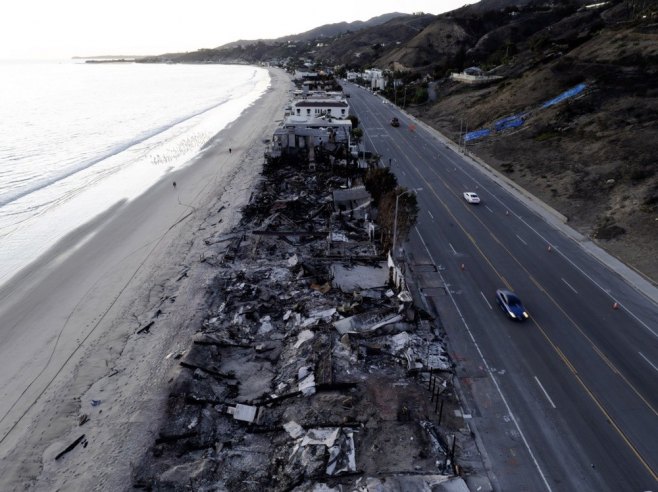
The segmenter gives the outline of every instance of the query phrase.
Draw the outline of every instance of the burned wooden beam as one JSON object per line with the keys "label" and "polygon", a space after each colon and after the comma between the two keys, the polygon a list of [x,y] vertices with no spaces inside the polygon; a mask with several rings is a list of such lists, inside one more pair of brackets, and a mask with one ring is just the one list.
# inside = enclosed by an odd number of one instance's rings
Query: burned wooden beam
{"label": "burned wooden beam", "polygon": [[315,386],[317,392],[328,391],[342,391],[351,389],[356,388],[358,383],[354,382],[340,382],[336,383],[322,383]]}
{"label": "burned wooden beam", "polygon": [[325,237],[330,233],[327,231],[316,231],[290,230],[288,231],[252,231],[252,234],[256,235],[275,236],[306,236],[321,237]]}
{"label": "burned wooden beam", "polygon": [[260,400],[253,400],[245,404],[249,405],[252,404],[265,405],[273,403],[277,403],[287,399],[295,397],[303,393],[300,391],[296,391],[294,392],[288,393],[281,395]]}
{"label": "burned wooden beam", "polygon": [[207,404],[214,405],[224,404],[224,402],[220,400],[214,399],[205,398],[197,397],[193,394],[189,394],[185,396],[184,401],[189,404],[198,405],[203,405]]}
{"label": "burned wooden beam", "polygon": [[54,460],[58,460],[65,455],[71,451],[82,442],[85,438],[85,434],[84,434],[79,437],[71,444],[57,455]]}
{"label": "burned wooden beam", "polygon": [[196,432],[189,432],[181,434],[173,435],[168,435],[160,434],[158,438],[156,439],[155,444],[171,443],[183,439],[195,437],[199,434]]}
{"label": "burned wooden beam", "polygon": [[227,379],[233,379],[233,375],[222,373],[213,369],[208,368],[182,361],[179,363],[182,367],[194,370],[198,369],[209,374],[220,378]]}
{"label": "burned wooden beam", "polygon": [[137,330],[136,334],[149,333],[150,329],[154,324],[154,321],[152,321],[150,322],[141,328]]}
{"label": "burned wooden beam", "polygon": [[253,348],[253,346],[249,344],[232,343],[218,340],[202,339],[198,340],[194,340],[193,343],[194,344],[202,346],[214,346],[226,348]]}

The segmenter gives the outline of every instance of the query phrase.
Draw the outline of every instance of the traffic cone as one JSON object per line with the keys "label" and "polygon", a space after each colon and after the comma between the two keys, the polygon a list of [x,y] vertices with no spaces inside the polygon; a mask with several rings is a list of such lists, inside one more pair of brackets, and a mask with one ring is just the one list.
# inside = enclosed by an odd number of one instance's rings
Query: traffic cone
{"label": "traffic cone", "polygon": [[615,310],[619,309],[619,304],[616,302],[614,302],[612,308],[613,306],[614,311]]}

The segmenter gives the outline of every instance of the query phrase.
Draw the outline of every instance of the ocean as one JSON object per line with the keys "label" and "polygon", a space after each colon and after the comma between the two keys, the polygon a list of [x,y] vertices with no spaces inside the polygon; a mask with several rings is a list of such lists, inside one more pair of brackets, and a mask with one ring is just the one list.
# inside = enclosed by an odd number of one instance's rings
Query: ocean
{"label": "ocean", "polygon": [[36,259],[67,234],[123,200],[134,199],[173,170],[192,163],[205,144],[222,129],[232,122],[268,88],[270,79],[267,70],[245,66],[111,63],[87,64],[83,62],[13,62],[0,62],[0,286]]}

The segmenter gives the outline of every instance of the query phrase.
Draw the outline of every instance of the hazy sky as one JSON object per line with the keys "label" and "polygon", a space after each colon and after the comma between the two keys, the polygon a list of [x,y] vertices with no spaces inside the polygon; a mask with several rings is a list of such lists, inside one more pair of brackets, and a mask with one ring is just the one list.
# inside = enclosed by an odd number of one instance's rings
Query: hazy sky
{"label": "hazy sky", "polygon": [[310,1],[298,0],[121,0],[104,1],[84,0],[4,0],[0,14],[0,59],[29,59],[68,58],[73,56],[116,55],[141,55],[191,51],[203,48],[210,48],[241,39],[273,38],[303,32],[324,24],[346,21],[363,20],[389,12],[423,12],[437,14],[455,9],[477,0],[349,0]]}

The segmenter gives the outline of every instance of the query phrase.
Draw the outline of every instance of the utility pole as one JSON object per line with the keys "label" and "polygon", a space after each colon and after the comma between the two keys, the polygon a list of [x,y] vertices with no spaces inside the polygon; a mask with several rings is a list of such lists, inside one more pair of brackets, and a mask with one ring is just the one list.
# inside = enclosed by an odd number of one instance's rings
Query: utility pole
{"label": "utility pole", "polygon": [[392,244],[393,258],[395,258],[396,254],[396,247],[397,233],[398,211],[399,198],[404,195],[410,193],[415,193],[422,190],[422,188],[413,188],[403,192],[396,196],[394,215],[393,238]]}

